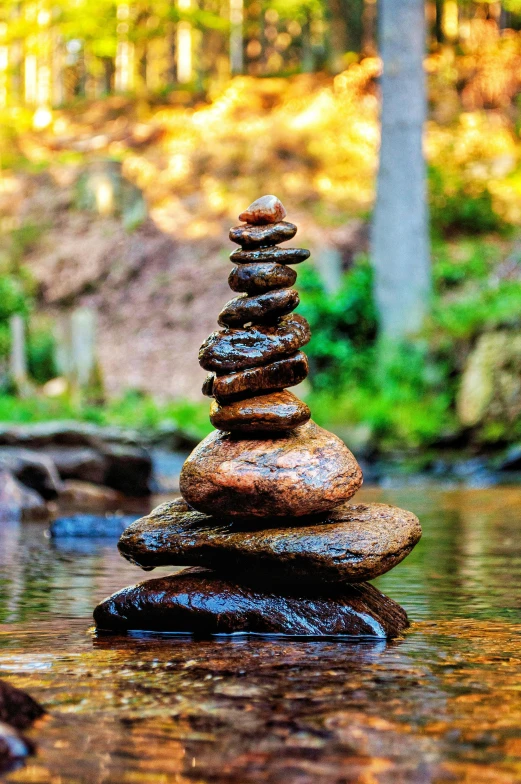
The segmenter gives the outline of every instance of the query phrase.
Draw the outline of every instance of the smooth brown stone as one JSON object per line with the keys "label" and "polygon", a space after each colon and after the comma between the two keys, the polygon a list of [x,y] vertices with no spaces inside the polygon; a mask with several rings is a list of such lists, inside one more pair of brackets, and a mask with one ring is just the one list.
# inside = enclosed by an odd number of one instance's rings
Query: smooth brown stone
{"label": "smooth brown stone", "polygon": [[243,329],[224,328],[211,334],[202,345],[199,352],[199,363],[204,369],[224,374],[229,372],[266,364],[293,354],[310,340],[310,330],[307,321],[301,316],[297,314],[283,317],[278,324],[271,326],[254,326]]}
{"label": "smooth brown stone", "polygon": [[249,250],[235,250],[230,255],[230,260],[234,263],[241,264],[272,261],[282,264],[297,264],[302,262],[309,258],[310,254],[309,250],[297,248],[286,248],[272,247],[270,248],[264,248]]}
{"label": "smooth brown stone", "polygon": [[218,400],[224,400],[247,393],[253,395],[260,392],[274,391],[299,384],[307,377],[309,370],[307,356],[302,352],[298,352],[294,355],[260,367],[243,370],[237,373],[220,376],[212,376],[211,394],[207,396],[213,396]]}
{"label": "smooth brown stone", "polygon": [[287,213],[281,201],[275,195],[265,195],[256,200],[244,211],[239,216],[239,220],[252,224],[271,224],[276,223],[284,219]]}
{"label": "smooth brown stone", "polygon": [[244,248],[252,248],[276,245],[279,243],[292,239],[295,235],[297,231],[297,227],[293,224],[283,221],[269,225],[257,226],[248,224],[231,228],[229,234],[230,240]]}
{"label": "smooth brown stone", "polygon": [[122,534],[118,546],[122,556],[146,570],[160,566],[183,565],[210,567],[245,582],[268,582],[317,585],[360,582],[372,579],[392,569],[408,555],[421,537],[421,528],[418,520],[412,513],[380,503],[351,505],[346,504],[312,518],[291,518],[272,521],[264,519],[253,524],[223,517],[205,515],[190,508],[182,498],[160,505],[148,515],[131,524]]}
{"label": "smooth brown stone", "polygon": [[290,313],[297,307],[300,301],[298,293],[295,289],[280,289],[282,290],[271,291],[258,296],[250,297],[243,295],[230,300],[221,311],[217,322],[223,326],[238,327],[250,322],[261,323],[269,320],[272,321]]}
{"label": "smooth brown stone", "polygon": [[261,294],[270,290],[276,289],[289,288],[295,283],[297,276],[295,270],[287,266],[271,262],[267,263],[241,264],[232,268],[228,278],[229,285],[232,290],[238,292],[245,292],[249,294]]}
{"label": "smooth brown stone", "polygon": [[404,609],[368,583],[344,586],[341,593],[334,590],[308,596],[302,591],[292,594],[277,595],[270,591],[251,588],[221,577],[208,570],[189,569],[175,575],[150,580],[123,589],[100,603],[94,611],[94,619],[98,630],[118,632],[133,630],[146,630],[197,634],[201,635],[243,633],[255,633],[324,636],[331,635],[344,635],[385,639],[395,637],[407,628],[408,620]]}
{"label": "smooth brown stone", "polygon": [[251,439],[239,438],[229,433],[214,431],[197,446],[185,462],[180,477],[181,494],[189,505],[203,513],[236,517],[277,517],[302,516],[327,511],[349,500],[363,483],[362,472],[354,456],[339,438],[310,421],[280,437]]}
{"label": "smooth brown stone", "polygon": [[283,390],[221,405],[217,400],[212,401],[210,412],[210,421],[215,428],[225,431],[245,433],[286,431],[301,425],[310,419],[311,413],[307,405],[289,391]]}

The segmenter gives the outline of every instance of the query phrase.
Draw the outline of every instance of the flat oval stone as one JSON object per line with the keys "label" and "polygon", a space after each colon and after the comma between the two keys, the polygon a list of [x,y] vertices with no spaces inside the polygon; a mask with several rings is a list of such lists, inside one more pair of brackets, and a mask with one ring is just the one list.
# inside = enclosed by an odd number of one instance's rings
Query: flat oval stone
{"label": "flat oval stone", "polygon": [[214,568],[243,581],[303,584],[350,583],[370,580],[392,569],[408,555],[421,537],[421,528],[418,519],[410,512],[380,503],[351,505],[344,504],[332,511],[308,518],[277,520],[264,519],[255,523],[202,514],[190,508],[183,499],[176,499],[158,507],[147,516],[131,524],[121,536],[118,547],[124,557],[144,569],[167,565],[187,565]]}
{"label": "flat oval stone", "polygon": [[270,248],[264,248],[249,250],[235,250],[230,255],[230,259],[233,263],[240,264],[271,261],[283,264],[297,264],[302,262],[309,258],[310,254],[309,250],[297,248],[286,248],[272,247]]}
{"label": "flat oval stone", "polygon": [[256,200],[244,211],[239,216],[239,220],[252,224],[270,224],[279,222],[287,215],[286,211],[280,200],[275,195],[265,195]]}
{"label": "flat oval stone", "polygon": [[274,224],[258,226],[248,224],[231,228],[229,232],[229,236],[230,240],[244,248],[251,248],[271,246],[292,239],[295,235],[297,231],[296,225],[283,221]]}
{"label": "flat oval stone", "polygon": [[362,472],[354,456],[338,437],[319,427],[312,420],[280,437],[251,439],[239,438],[229,433],[214,431],[198,445],[184,463],[180,478],[180,491],[187,503],[194,508],[207,514],[226,515],[232,517],[277,517],[300,516],[327,511],[349,500],[363,483]]}
{"label": "flat oval stone", "polygon": [[221,405],[218,401],[214,400],[211,405],[210,412],[210,421],[215,428],[225,431],[246,433],[263,432],[275,432],[286,431],[301,425],[310,419],[311,413],[307,405],[289,391],[283,390]]}
{"label": "flat oval stone", "polygon": [[123,589],[100,603],[94,611],[94,619],[98,630],[121,632],[132,630],[146,630],[185,633],[207,636],[213,634],[258,633],[301,635],[344,635],[385,639],[396,637],[408,627],[408,618],[403,608],[369,584],[365,583],[343,587],[342,592],[331,591],[316,595],[306,596],[302,593],[278,595],[269,590],[256,589],[242,585],[206,570],[189,569],[175,575],[150,580]]}
{"label": "flat oval stone", "polygon": [[213,333],[204,341],[199,352],[199,362],[204,369],[223,373],[266,364],[293,354],[310,340],[310,326],[303,317],[297,314],[283,317],[277,325],[252,327],[241,329],[226,328]]}
{"label": "flat oval stone", "polygon": [[230,300],[221,311],[218,318],[218,323],[224,326],[237,327],[249,322],[260,323],[270,320],[272,321],[290,313],[297,307],[300,301],[298,292],[294,289],[282,289],[251,297],[243,295]]}
{"label": "flat oval stone", "polygon": [[232,268],[228,278],[229,285],[232,290],[238,292],[245,292],[249,294],[260,294],[273,289],[289,288],[295,283],[297,276],[295,270],[287,266],[272,262],[262,263],[242,264],[238,265]]}
{"label": "flat oval stone", "polygon": [[212,383],[210,396],[214,396],[218,400],[224,400],[247,393],[254,393],[272,391],[293,386],[300,383],[307,377],[309,370],[307,356],[302,352],[298,352],[294,355],[257,368],[246,369],[237,373],[220,376],[212,376]]}
{"label": "flat oval stone", "polygon": [[209,397],[213,397],[214,395],[213,389],[215,377],[215,373],[209,373],[206,377],[203,383],[202,390],[201,390],[203,395]]}

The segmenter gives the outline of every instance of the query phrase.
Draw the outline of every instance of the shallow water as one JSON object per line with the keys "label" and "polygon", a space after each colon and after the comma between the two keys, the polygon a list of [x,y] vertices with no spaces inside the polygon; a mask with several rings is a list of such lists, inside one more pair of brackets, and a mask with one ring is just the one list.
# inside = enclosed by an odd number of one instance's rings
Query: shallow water
{"label": "shallow water", "polygon": [[[199,641],[178,637],[95,637],[91,627],[91,608],[106,595],[147,575],[119,558],[113,541],[68,540],[57,544],[45,537],[45,525],[0,526],[0,677],[32,693],[51,715],[31,731],[39,752],[24,768],[8,775],[5,781],[44,784],[209,782],[311,784],[398,782],[521,782],[521,489],[453,490],[445,492],[426,487],[362,491],[356,499],[387,501],[415,511],[423,523],[424,537],[410,558],[375,584],[407,609],[413,626],[404,638],[393,643],[241,638]],[[172,573],[173,569],[160,569],[154,575]]]}

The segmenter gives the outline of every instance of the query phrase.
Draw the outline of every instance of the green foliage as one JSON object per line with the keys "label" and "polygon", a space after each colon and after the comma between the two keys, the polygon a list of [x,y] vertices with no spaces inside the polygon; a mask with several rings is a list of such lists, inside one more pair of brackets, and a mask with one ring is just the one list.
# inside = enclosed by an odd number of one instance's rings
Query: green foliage
{"label": "green foliage", "polygon": [[100,425],[112,425],[141,430],[154,430],[167,425],[176,426],[196,439],[204,438],[212,429],[208,416],[208,402],[172,401],[163,404],[154,400],[150,396],[134,391],[130,391],[121,397],[111,400],[104,407],[85,405],[77,405],[67,396],[52,399],[42,396],[21,399],[10,394],[0,394],[0,422],[27,423],[60,419],[72,419],[89,422]]}
{"label": "green foliage", "polygon": [[428,171],[430,211],[432,228],[435,234],[446,236],[457,233],[483,234],[493,232],[502,232],[506,230],[507,225],[494,208],[492,194],[485,183],[481,183],[478,189],[473,181],[466,181],[463,173],[459,171],[449,170],[443,166],[430,165]]}
{"label": "green foliage", "polygon": [[46,326],[32,327],[29,331],[27,345],[27,352],[28,370],[31,377],[36,383],[42,385],[51,379],[56,377],[58,373],[55,360],[56,350],[56,344],[52,330]]}
{"label": "green foliage", "polygon": [[354,380],[363,378],[371,361],[365,349],[374,342],[377,330],[376,314],[372,293],[372,270],[367,259],[359,259],[343,280],[340,290],[334,294],[326,293],[315,270],[309,266],[299,273],[299,288],[301,299],[300,313],[310,322],[313,338],[306,350],[310,361],[314,386],[318,389],[338,388],[348,379]]}

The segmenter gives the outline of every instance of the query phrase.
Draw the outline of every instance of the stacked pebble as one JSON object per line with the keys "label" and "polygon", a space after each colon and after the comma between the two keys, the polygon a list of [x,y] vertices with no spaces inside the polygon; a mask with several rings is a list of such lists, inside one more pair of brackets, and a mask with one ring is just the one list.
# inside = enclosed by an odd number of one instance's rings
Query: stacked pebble
{"label": "stacked pebble", "polygon": [[412,550],[422,533],[415,515],[384,504],[347,504],[362,482],[362,474],[355,458],[339,438],[313,424],[308,407],[285,388],[300,383],[308,373],[307,359],[300,350],[311,338],[307,321],[292,313],[299,301],[297,292],[290,287],[297,277],[292,265],[308,258],[307,250],[276,247],[296,234],[296,227],[284,221],[285,209],[275,196],[264,196],[239,216],[246,224],[230,230],[230,237],[242,247],[232,254],[231,288],[243,294],[227,303],[219,315],[220,330],[212,334],[200,348],[200,364],[210,372],[202,390],[213,399],[209,418],[217,429],[196,447],[185,463],[181,476],[182,498],[163,505],[127,528],[118,545],[123,556],[146,570],[162,565],[190,566],[181,573],[124,589],[100,604],[93,613],[98,629],[111,630],[146,629],[209,634],[247,632],[394,637],[408,625],[404,609],[365,582],[393,568]]}
{"label": "stacked pebble", "polygon": [[211,372],[203,386],[203,393],[214,398],[209,418],[216,429],[234,433],[277,432],[291,429],[308,421],[311,415],[308,406],[284,388],[303,382],[308,373],[307,358],[299,349],[310,340],[309,326],[303,317],[289,315],[299,304],[298,292],[291,288],[297,276],[292,266],[309,258],[309,250],[294,248],[280,248],[277,244],[295,237],[298,227],[282,220],[287,212],[275,196],[265,196],[253,203],[239,218],[247,223],[230,229],[230,239],[241,246],[241,250],[231,253],[231,261],[236,263],[229,276],[229,287],[242,295],[229,301],[219,314],[218,321],[223,329],[213,333],[202,345],[199,356],[200,365]]}

